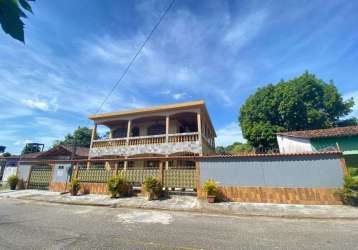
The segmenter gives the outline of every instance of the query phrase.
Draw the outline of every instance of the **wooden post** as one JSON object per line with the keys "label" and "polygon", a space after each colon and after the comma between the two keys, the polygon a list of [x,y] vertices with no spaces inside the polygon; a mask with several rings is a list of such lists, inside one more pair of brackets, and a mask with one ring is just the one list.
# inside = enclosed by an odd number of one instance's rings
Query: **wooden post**
{"label": "wooden post", "polygon": [[195,163],[195,174],[196,186],[197,196],[199,196],[201,191],[200,175],[200,164],[197,160]]}
{"label": "wooden post", "polygon": [[116,161],[115,164],[115,175],[118,175],[118,161]]}
{"label": "wooden post", "polygon": [[126,171],[127,169],[128,164],[127,157],[125,157],[124,162],[124,166],[123,170]]}
{"label": "wooden post", "polygon": [[164,182],[163,184],[164,178],[164,174],[163,163],[161,160],[159,163],[159,180],[164,187]]}

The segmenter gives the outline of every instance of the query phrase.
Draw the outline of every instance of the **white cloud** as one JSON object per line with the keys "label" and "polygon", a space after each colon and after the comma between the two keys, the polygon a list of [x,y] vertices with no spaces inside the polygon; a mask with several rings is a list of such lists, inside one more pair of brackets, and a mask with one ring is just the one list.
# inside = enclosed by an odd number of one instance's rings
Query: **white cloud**
{"label": "white cloud", "polygon": [[56,99],[54,99],[50,102],[49,102],[46,100],[41,100],[37,98],[33,99],[26,99],[22,100],[22,103],[26,106],[32,109],[38,109],[44,111],[49,111],[50,109],[50,105],[51,107],[53,103],[54,108],[56,105],[57,107],[56,103]]}
{"label": "white cloud", "polygon": [[263,27],[264,26],[268,16],[268,12],[266,9],[262,9],[256,12],[251,13],[242,19],[238,19],[227,31],[227,32],[223,38],[224,43],[225,43],[234,49],[237,50],[248,44],[252,39],[256,37]]}
{"label": "white cloud", "polygon": [[18,140],[14,142],[14,145],[17,146],[24,146],[29,143],[32,143],[33,141],[29,139],[26,139],[22,140]]}
{"label": "white cloud", "polygon": [[173,98],[176,100],[183,99],[185,96],[186,98],[187,93],[183,92],[179,93],[177,93],[173,94]]}
{"label": "white cloud", "polygon": [[234,143],[235,142],[243,142],[247,141],[243,138],[241,129],[236,122],[232,122],[218,130],[217,132],[216,145],[219,146],[226,146]]}

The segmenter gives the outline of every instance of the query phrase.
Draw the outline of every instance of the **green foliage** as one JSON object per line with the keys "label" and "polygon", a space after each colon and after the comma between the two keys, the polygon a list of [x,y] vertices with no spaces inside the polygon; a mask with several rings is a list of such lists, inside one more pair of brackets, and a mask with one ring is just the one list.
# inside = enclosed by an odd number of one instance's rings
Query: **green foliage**
{"label": "green foliage", "polygon": [[92,129],[90,129],[86,127],[79,127],[72,133],[74,134],[67,134],[64,139],[65,140],[59,141],[55,141],[54,146],[58,145],[73,144],[74,144],[76,138],[76,145],[85,147],[89,147],[91,142]]}
{"label": "green foliage", "polygon": [[18,41],[24,42],[24,24],[20,18],[27,18],[27,17],[23,10],[25,10],[32,13],[32,9],[30,5],[27,0],[0,0],[0,23],[4,32],[8,34],[15,39],[20,40]]}
{"label": "green foliage", "polygon": [[11,153],[7,152],[6,152],[1,155],[4,157],[10,157],[11,155]]}
{"label": "green foliage", "polygon": [[70,183],[70,191],[72,195],[77,195],[77,194],[80,189],[80,183],[78,179],[74,177],[73,177]]}
{"label": "green foliage", "polygon": [[125,178],[119,175],[114,176],[110,177],[107,183],[109,193],[111,194],[111,198],[114,198],[118,196],[118,195],[121,197],[125,196],[129,196],[132,192],[132,186],[127,182]]}
{"label": "green foliage", "polygon": [[225,147],[221,146],[216,147],[216,153],[221,154],[230,154],[245,153],[249,153],[253,152],[253,147],[246,143],[236,142],[232,144]]}
{"label": "green foliage", "polygon": [[343,189],[338,193],[341,195],[342,199],[345,204],[349,204],[354,206],[358,206],[358,179],[350,176],[345,176],[344,179],[344,184]]}
{"label": "green foliage", "polygon": [[26,144],[22,151],[22,154],[26,154],[31,153],[41,152],[41,147],[44,145],[40,144],[34,143],[29,143],[27,144]]}
{"label": "green foliage", "polygon": [[[277,85],[270,84],[257,90],[255,94],[250,96],[241,108],[239,121],[244,136],[255,149],[261,149],[265,150],[277,147],[276,133],[286,131],[327,128],[337,126],[346,122],[338,120],[349,114],[352,110],[354,103],[353,98],[345,101],[332,82],[327,83],[315,77],[315,75],[306,72],[302,75],[289,81],[280,81]],[[351,119],[348,123],[355,122]]]}
{"label": "green foliage", "polygon": [[203,190],[208,194],[206,195],[215,196],[218,194],[219,189],[218,184],[215,180],[211,179],[209,179],[205,181],[203,185]]}
{"label": "green foliage", "polygon": [[[10,187],[15,187],[16,187],[17,183],[18,185],[19,179],[16,175],[12,175],[8,177],[7,181]],[[15,188],[11,188],[13,189]]]}
{"label": "green foliage", "polygon": [[147,193],[152,194],[154,194],[155,198],[159,198],[161,196],[162,192],[162,185],[160,181],[156,178],[152,176],[147,176],[144,181],[143,184],[144,189]]}
{"label": "green foliage", "polygon": [[348,168],[348,169],[350,176],[355,177],[353,176],[358,176],[358,168]]}

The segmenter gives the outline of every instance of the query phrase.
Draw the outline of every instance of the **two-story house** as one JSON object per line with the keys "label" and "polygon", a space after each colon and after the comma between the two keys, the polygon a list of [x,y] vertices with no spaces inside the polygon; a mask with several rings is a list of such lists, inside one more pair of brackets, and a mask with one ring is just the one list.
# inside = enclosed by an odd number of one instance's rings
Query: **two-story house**
{"label": "two-story house", "polygon": [[[94,122],[89,158],[129,157],[138,156],[171,156],[181,154],[202,155],[209,154],[215,150],[215,140],[216,134],[205,105],[204,101],[194,101],[188,102],[137,109],[125,111],[97,114],[88,117]],[[109,139],[96,139],[96,131],[98,125],[103,125],[109,128]]]}

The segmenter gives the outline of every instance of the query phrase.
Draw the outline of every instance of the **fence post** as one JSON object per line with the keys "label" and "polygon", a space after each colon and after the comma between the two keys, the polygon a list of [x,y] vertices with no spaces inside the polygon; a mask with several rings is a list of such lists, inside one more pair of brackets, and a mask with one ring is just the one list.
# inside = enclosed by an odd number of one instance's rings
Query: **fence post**
{"label": "fence post", "polygon": [[115,171],[114,175],[118,175],[118,161],[116,161],[115,164]]}
{"label": "fence post", "polygon": [[200,165],[199,161],[195,161],[195,175],[196,187],[197,195],[199,195],[201,189],[200,178]]}
{"label": "fence post", "polygon": [[344,176],[345,176],[349,175],[345,160],[345,159],[342,154],[339,160],[340,166],[343,172]]}
{"label": "fence post", "polygon": [[164,177],[163,179],[164,175],[163,177],[164,173],[163,167],[163,163],[161,160],[159,163],[159,180],[164,187]]}

